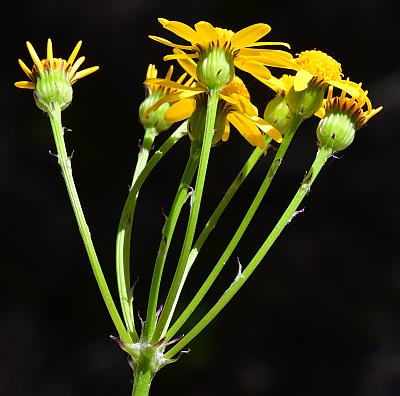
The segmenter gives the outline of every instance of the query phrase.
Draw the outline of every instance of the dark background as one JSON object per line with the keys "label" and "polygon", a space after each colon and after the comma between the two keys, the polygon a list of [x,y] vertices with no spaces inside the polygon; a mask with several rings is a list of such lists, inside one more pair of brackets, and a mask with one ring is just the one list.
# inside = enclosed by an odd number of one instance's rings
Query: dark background
{"label": "dark background", "polygon": [[[208,2],[116,0],[54,2],[48,0],[12,3],[1,0],[0,126],[1,272],[0,301],[0,396],[37,396],[130,395],[131,372],[124,354],[108,337],[115,332],[99,294],[74,219],[56,161],[47,154],[54,149],[48,120],[35,106],[30,91],[16,90],[12,82],[25,79],[17,63],[18,57],[31,64],[25,41],[30,40],[42,58],[47,38],[52,37],[55,56],[66,58],[79,38],[85,41],[81,53],[87,57],[86,66],[100,65],[100,71],[75,85],[74,102],[63,114],[64,125],[74,130],[66,137],[69,150],[75,149],[73,162],[75,178],[97,250],[112,291],[116,295],[114,268],[115,231],[130,181],[142,131],[136,112],[144,94],[142,83],[148,63],[155,62],[163,75],[168,68],[161,58],[170,50],[146,38],[151,33],[179,41],[159,26],[157,16],[192,24],[201,19],[236,31],[252,23],[267,22],[274,28],[266,39],[291,42],[293,53],[312,48],[324,50],[341,62],[345,75],[364,83],[376,107],[384,104],[384,110],[358,133],[355,143],[327,166],[302,206],[306,210],[288,227],[255,274],[228,307],[190,346],[191,353],[157,374],[152,389],[152,395],[316,395],[389,396],[400,394],[400,295],[398,173],[398,115],[400,99],[399,39],[398,14],[395,3],[388,0],[314,2],[212,0]],[[162,210],[167,212],[187,156],[189,141],[184,138],[162,163],[141,193],[135,226],[133,279],[140,274],[135,311],[145,312],[146,295],[163,219]],[[228,264],[220,282],[195,317],[199,318],[233,280],[237,269],[236,256],[246,265],[286,206],[314,156],[316,119],[308,121],[297,135],[267,199],[245,237]],[[260,162],[202,252],[185,288],[182,302],[190,298],[221,252],[258,187],[268,163],[268,157]],[[213,149],[201,221],[205,220],[252,149],[234,130],[229,142]],[[272,94],[248,75],[244,78],[253,95],[253,100],[261,110]],[[172,249],[166,273],[168,280],[178,252]],[[183,231],[180,226],[176,243]]]}

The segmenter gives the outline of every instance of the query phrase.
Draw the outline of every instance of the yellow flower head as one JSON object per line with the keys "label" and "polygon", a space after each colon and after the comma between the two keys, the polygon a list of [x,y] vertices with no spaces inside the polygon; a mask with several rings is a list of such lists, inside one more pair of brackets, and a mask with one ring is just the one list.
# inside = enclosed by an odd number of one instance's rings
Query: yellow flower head
{"label": "yellow flower head", "polygon": [[334,151],[340,151],[349,146],[354,139],[355,132],[366,124],[368,120],[381,111],[383,107],[381,106],[374,110],[368,95],[368,91],[364,91],[361,87],[361,83],[356,86],[358,91],[357,97],[352,96],[348,97],[346,92],[342,90],[340,96],[333,96],[333,87],[329,87],[327,98],[324,102],[323,106],[316,114],[321,120],[317,129],[317,136],[321,145],[327,144],[331,145]]}
{"label": "yellow flower head", "polygon": [[268,79],[272,76],[266,66],[293,68],[292,57],[288,52],[262,48],[258,49],[253,47],[269,45],[283,45],[289,48],[288,44],[280,42],[263,42],[257,41],[271,31],[270,25],[260,23],[249,26],[237,32],[212,26],[209,22],[201,21],[196,23],[193,30],[190,26],[180,22],[159,18],[159,21],[164,27],[190,43],[190,45],[182,45],[173,43],[166,39],[154,36],[148,36],[161,43],[174,48],[192,52],[188,53],[182,52],[165,56],[163,60],[198,58],[197,73],[198,80],[209,89],[219,89],[231,81],[234,75],[234,65],[260,79]]}
{"label": "yellow flower head", "polygon": [[343,80],[341,64],[324,52],[316,50],[307,50],[298,54],[294,61],[297,67],[297,72],[295,77],[293,86],[295,91],[303,91],[310,85],[323,85],[327,86],[330,85],[343,90],[354,96],[358,95],[358,91],[355,87],[355,84],[347,80]]}
{"label": "yellow flower head", "polygon": [[[228,140],[230,132],[230,123],[234,126],[250,144],[263,148],[265,145],[263,134],[268,134],[275,140],[279,142],[282,140],[281,134],[258,116],[258,109],[251,103],[249,93],[244,83],[239,77],[235,76],[234,79],[220,90],[217,119],[215,128],[216,130],[213,142],[215,144],[220,140],[224,141]],[[176,89],[174,93],[167,95],[153,105],[153,110],[165,103],[169,103],[170,106],[163,116],[167,122],[176,122],[190,118],[195,114],[196,121],[203,120],[205,112],[199,114],[205,107],[207,95],[207,90],[203,85],[199,83],[188,86],[179,84],[163,79],[155,79],[147,82]],[[194,78],[194,74],[196,69],[196,63],[189,59],[178,60],[185,70]],[[195,129],[202,130],[202,125]]]}
{"label": "yellow flower head", "polygon": [[20,59],[18,61],[23,71],[28,77],[30,81],[20,81],[15,83],[15,87],[34,90],[35,98],[38,107],[46,111],[56,104],[57,104],[63,109],[67,107],[72,99],[72,84],[84,77],[98,70],[98,65],[77,72],[79,68],[85,60],[83,56],[75,60],[83,41],[79,41],[72,52],[68,60],[53,57],[53,49],[51,39],[48,39],[47,46],[47,58],[40,60],[30,41],[26,43],[29,52],[33,61],[33,65],[32,69],[28,68],[24,62]]}
{"label": "yellow flower head", "polygon": [[[146,97],[139,107],[139,116],[141,122],[145,128],[153,128],[158,133],[168,129],[172,124],[172,122],[167,121],[164,116],[169,107],[169,103],[165,102],[161,105],[157,104],[160,100],[166,96],[174,93],[176,89],[170,86],[162,86],[150,81],[157,81],[158,72],[154,64],[150,64],[147,69],[145,85],[146,89]],[[187,76],[187,73],[183,73],[177,81],[176,83],[171,80],[173,72],[173,66],[171,65],[163,81],[169,82],[170,84],[176,84],[181,85]],[[185,83],[185,86],[189,87],[193,83],[193,79],[189,78]]]}

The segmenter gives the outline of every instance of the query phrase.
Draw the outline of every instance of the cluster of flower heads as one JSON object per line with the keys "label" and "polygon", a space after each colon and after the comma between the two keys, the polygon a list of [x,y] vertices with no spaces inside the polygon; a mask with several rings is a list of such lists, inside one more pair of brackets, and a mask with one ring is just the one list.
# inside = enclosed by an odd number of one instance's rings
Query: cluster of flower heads
{"label": "cluster of flower heads", "polygon": [[[296,115],[305,119],[315,114],[323,119],[326,128],[327,117],[332,113],[347,114],[354,132],[383,108],[373,109],[367,91],[362,90],[361,85],[344,78],[340,63],[325,53],[317,50],[304,51],[293,57],[288,51],[268,48],[272,46],[290,47],[287,43],[258,41],[272,30],[267,24],[260,23],[249,26],[237,32],[216,27],[207,22],[202,21],[195,24],[194,29],[183,23],[159,18],[162,26],[182,39],[186,40],[189,44],[176,44],[164,38],[153,36],[149,37],[172,48],[172,54],[166,55],[163,60],[176,60],[190,77],[191,84],[183,85],[170,79],[154,78],[146,79],[145,84],[152,84],[153,94],[164,88],[171,90],[144,112],[145,117],[160,107],[168,104],[163,117],[171,123],[189,118],[191,136],[195,135],[199,118],[195,113],[205,111],[208,93],[213,90],[219,90],[219,103],[213,143],[228,140],[230,125],[234,126],[250,144],[263,148],[265,144],[265,136],[269,136],[279,143],[290,124],[291,118]],[[236,74],[236,68],[249,73],[275,92],[276,96],[266,107],[263,118],[259,117],[258,110],[251,102],[249,93],[244,83]],[[277,79],[271,74],[270,67],[287,69],[288,73]],[[333,87],[340,91],[338,98],[333,95]],[[343,144],[336,144],[335,150],[344,149]],[[318,133],[319,142],[324,144],[321,133]]]}
{"label": "cluster of flower heads", "polygon": [[[373,109],[366,90],[361,89],[361,85],[344,78],[340,63],[321,51],[314,50],[301,52],[294,57],[286,50],[275,49],[270,46],[282,46],[290,50],[289,44],[282,42],[258,41],[272,30],[266,23],[257,23],[236,32],[212,26],[209,22],[200,21],[194,25],[194,29],[184,23],[158,18],[162,26],[188,43],[176,44],[164,38],[153,36],[148,37],[172,48],[172,53],[165,56],[163,60],[177,60],[184,72],[176,81],[172,80],[172,65],[164,78],[158,78],[157,70],[153,64],[148,67],[145,84],[147,88],[146,98],[139,110],[140,119],[145,128],[154,128],[157,133],[167,129],[175,122],[189,119],[189,135],[193,141],[202,137],[208,96],[211,91],[218,91],[219,99],[213,144],[228,140],[232,124],[251,145],[264,148],[267,135],[280,143],[294,115],[305,119],[315,114],[322,117],[318,135],[320,143],[324,143],[323,136],[328,135],[331,141],[334,133],[327,126],[333,123],[327,121],[331,114],[347,114],[353,134],[383,108]],[[72,85],[78,80],[98,70],[98,65],[78,72],[85,58],[76,58],[81,45],[80,40],[67,60],[53,57],[52,43],[49,38],[47,46],[47,57],[41,60],[31,44],[26,43],[33,62],[32,70],[19,58],[19,64],[30,81],[21,81],[14,84],[19,88],[33,89],[36,104],[45,111],[51,111],[56,104],[63,110],[72,101]],[[263,118],[259,116],[257,107],[251,103],[249,92],[244,83],[236,74],[237,69],[248,73],[277,94],[266,106]],[[272,75],[270,67],[285,69],[290,73],[278,78]],[[333,87],[342,92],[336,98],[333,94]],[[343,143],[336,148],[344,149]]]}

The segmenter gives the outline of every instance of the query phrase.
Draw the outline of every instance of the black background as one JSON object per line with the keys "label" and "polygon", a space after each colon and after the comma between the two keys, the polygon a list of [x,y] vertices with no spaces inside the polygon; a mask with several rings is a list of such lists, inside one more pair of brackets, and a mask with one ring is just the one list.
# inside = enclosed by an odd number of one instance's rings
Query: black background
{"label": "black background", "polygon": [[[53,39],[55,57],[67,57],[78,39],[85,41],[81,53],[86,56],[85,66],[100,65],[100,71],[75,85],[73,104],[63,113],[64,125],[73,130],[67,137],[68,150],[75,150],[73,162],[75,178],[98,253],[114,296],[116,291],[114,268],[115,232],[130,180],[142,131],[136,112],[144,94],[142,83],[148,63],[156,63],[163,75],[169,66],[161,59],[170,50],[146,38],[151,33],[179,41],[158,24],[157,16],[192,24],[201,19],[236,31],[255,22],[268,22],[273,28],[267,40],[291,42],[293,53],[312,48],[323,49],[342,63],[344,74],[368,88],[375,106],[384,105],[384,110],[358,133],[355,143],[335,160],[331,160],[304,203],[305,212],[291,223],[256,273],[222,314],[190,345],[191,353],[157,374],[152,389],[152,395],[336,395],[391,396],[400,394],[400,296],[398,174],[398,117],[400,90],[398,11],[391,1],[241,1],[216,0],[207,2],[116,0],[54,2],[50,1],[1,2],[0,125],[1,272],[0,295],[0,396],[130,395],[131,373],[124,354],[108,337],[116,333],[98,293],[56,162],[47,152],[54,149],[48,119],[35,107],[30,91],[16,90],[12,82],[25,79],[17,63],[18,57],[31,64],[25,41],[30,40],[42,58],[48,36]],[[133,278],[139,275],[135,310],[144,314],[150,276],[163,220],[162,210],[167,212],[187,156],[189,141],[184,138],[162,163],[142,191],[135,225]],[[285,207],[314,156],[316,119],[308,121],[297,135],[262,208],[223,273],[222,279],[195,317],[199,318],[233,280],[237,269],[236,256],[246,265]],[[202,252],[185,288],[181,302],[188,301],[221,252],[258,187],[268,163],[268,157],[260,162]],[[252,149],[234,130],[228,143],[213,148],[201,219],[202,225]],[[253,95],[253,100],[261,110],[272,94],[249,76],[241,74]],[[170,279],[178,251],[174,248],[169,258],[166,280]],[[184,227],[179,227],[177,243]]]}

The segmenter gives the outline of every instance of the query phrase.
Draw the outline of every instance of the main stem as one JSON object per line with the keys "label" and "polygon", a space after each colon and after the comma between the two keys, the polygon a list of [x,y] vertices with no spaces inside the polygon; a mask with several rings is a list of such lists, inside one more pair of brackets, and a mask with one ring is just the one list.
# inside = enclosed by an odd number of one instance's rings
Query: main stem
{"label": "main stem", "polygon": [[135,371],[133,388],[132,391],[132,396],[145,396],[149,395],[149,392],[153,375],[150,370],[140,370],[138,367]]}
{"label": "main stem", "polygon": [[219,90],[210,90],[207,104],[207,109],[204,132],[201,150],[199,166],[195,187],[192,198],[192,207],[189,218],[185,236],[180,256],[177,267],[164,307],[152,338],[155,342],[164,337],[166,333],[175,310],[176,305],[188,273],[188,268],[187,263],[189,254],[192,246],[198,218],[205,180],[213,135],[218,103]]}
{"label": "main stem", "polygon": [[290,126],[272,162],[264,180],[259,189],[254,199],[237,229],[231,240],[213,269],[206,279],[204,283],[188,305],[173,325],[168,331],[166,336],[166,340],[170,340],[175,335],[188,319],[200,303],[217,278],[240,241],[254,216],[259,206],[263,200],[272,182],[283,159],[296,131],[303,119],[293,116]]}
{"label": "main stem", "polygon": [[309,171],[291,202],[266,240],[242,273],[237,276],[234,281],[219,300],[203,318],[198,322],[196,326],[172,348],[165,354],[165,358],[170,358],[174,356],[204,329],[221,311],[241,288],[260,263],[283,230],[290,222],[296,214],[299,206],[305,196],[309,193],[311,186],[324,165],[328,159],[332,154],[332,150],[330,146],[323,146],[318,151],[315,159]]}
{"label": "main stem", "polygon": [[93,244],[88,226],[85,219],[73,178],[72,173],[71,158],[67,155],[61,118],[61,110],[59,106],[55,105],[53,109],[48,111],[49,116],[52,128],[57,151],[58,162],[60,166],[62,175],[64,179],[82,239],[84,243],[92,268],[96,280],[102,296],[112,320],[122,341],[126,343],[131,342],[131,338],[129,333],[125,327],[118,312],[106,282]]}

